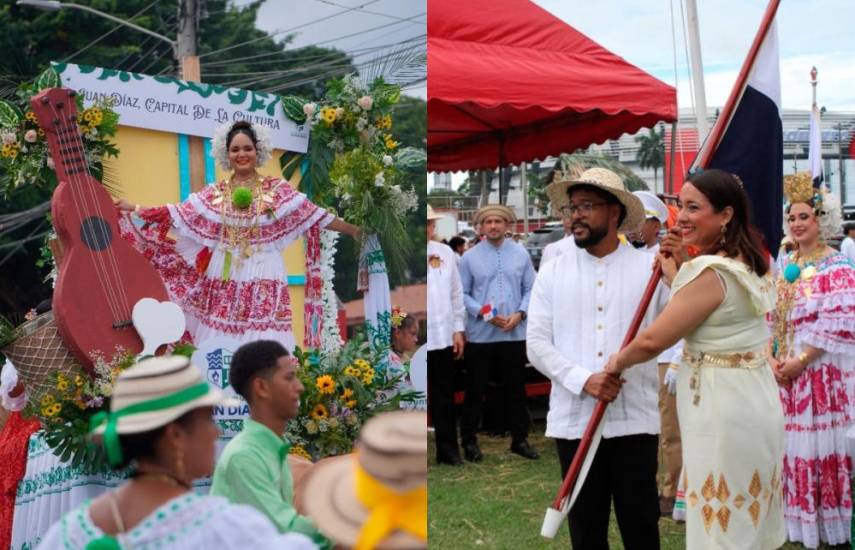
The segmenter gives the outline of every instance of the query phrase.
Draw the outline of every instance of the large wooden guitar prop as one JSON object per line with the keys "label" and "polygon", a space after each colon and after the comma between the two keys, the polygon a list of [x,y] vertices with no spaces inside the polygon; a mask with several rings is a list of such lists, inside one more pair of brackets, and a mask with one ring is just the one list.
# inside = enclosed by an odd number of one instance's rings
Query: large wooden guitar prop
{"label": "large wooden guitar prop", "polygon": [[118,345],[135,355],[144,350],[143,340],[134,325],[138,312],[134,308],[141,304],[150,304],[169,300],[164,283],[149,261],[134,249],[119,235],[118,213],[112,199],[101,183],[90,174],[77,119],[75,92],[66,89],[53,88],[42,91],[31,99],[31,107],[45,133],[59,184],[53,194],[51,207],[53,222],[63,249],[53,299],[53,310],[58,330],[70,352],[88,369],[92,368],[93,352],[100,353],[109,361]]}

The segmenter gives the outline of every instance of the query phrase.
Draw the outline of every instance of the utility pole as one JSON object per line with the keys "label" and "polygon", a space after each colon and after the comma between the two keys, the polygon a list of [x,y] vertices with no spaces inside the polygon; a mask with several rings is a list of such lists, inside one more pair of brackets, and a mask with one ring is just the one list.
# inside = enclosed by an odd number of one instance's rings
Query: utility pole
{"label": "utility pole", "polygon": [[[178,13],[178,30],[176,52],[180,69],[181,78],[186,81],[201,82],[201,75],[199,59],[197,55],[197,38],[196,34],[199,24],[202,0],[179,0]],[[204,143],[201,137],[189,136],[189,156],[191,188],[192,193],[201,190],[205,184],[205,172],[206,164],[204,156]]]}

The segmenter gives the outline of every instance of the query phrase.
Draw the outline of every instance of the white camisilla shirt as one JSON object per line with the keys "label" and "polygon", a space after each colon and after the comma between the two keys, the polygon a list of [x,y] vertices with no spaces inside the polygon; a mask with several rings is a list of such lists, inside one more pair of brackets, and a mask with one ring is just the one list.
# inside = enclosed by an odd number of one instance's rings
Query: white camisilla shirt
{"label": "white camisilla shirt", "polygon": [[[614,252],[599,259],[583,249],[569,247],[559,256],[542,267],[536,278],[529,305],[527,339],[528,357],[532,364],[552,382],[546,436],[565,439],[580,439],[598,400],[582,390],[589,376],[602,370],[611,354],[619,350],[652,272],[653,256],[628,246],[618,246]],[[617,399],[607,407],[603,434],[606,438],[637,434],[657,434],[661,431],[658,404],[658,370],[654,359],[624,372],[625,382]],[[659,283],[641,326],[642,331],[662,311],[669,297],[669,289]]]}
{"label": "white camisilla shirt", "polygon": [[453,342],[452,337],[454,332],[463,332],[465,328],[465,311],[463,299],[463,291],[459,273],[457,256],[449,246],[428,239],[427,254],[428,258],[427,277],[427,317],[428,321],[427,344],[429,351],[438,350],[452,346]]}
{"label": "white camisilla shirt", "polygon": [[548,244],[544,247],[541,259],[540,266],[544,265],[549,261],[563,254],[567,249],[577,249],[575,242],[572,235],[566,235],[561,239],[552,243]]}

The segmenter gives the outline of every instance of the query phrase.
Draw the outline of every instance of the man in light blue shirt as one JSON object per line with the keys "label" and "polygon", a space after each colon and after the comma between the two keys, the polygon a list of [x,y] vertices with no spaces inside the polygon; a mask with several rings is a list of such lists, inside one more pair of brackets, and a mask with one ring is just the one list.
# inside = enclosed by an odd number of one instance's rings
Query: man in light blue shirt
{"label": "man in light blue shirt", "polygon": [[526,325],[525,320],[535,272],[529,256],[524,247],[505,237],[506,231],[515,220],[513,212],[504,205],[487,205],[476,213],[474,224],[480,224],[485,238],[461,257],[460,273],[467,313],[466,330],[466,347],[467,369],[465,398],[461,423],[461,435],[465,459],[475,462],[480,461],[483,456],[477,444],[477,433],[482,417],[484,392],[492,368],[499,374],[501,398],[509,419],[512,439],[511,451],[529,459],[539,458],[537,452],[528,445],[527,437],[530,420],[526,404],[525,381],[526,350],[525,345]]}

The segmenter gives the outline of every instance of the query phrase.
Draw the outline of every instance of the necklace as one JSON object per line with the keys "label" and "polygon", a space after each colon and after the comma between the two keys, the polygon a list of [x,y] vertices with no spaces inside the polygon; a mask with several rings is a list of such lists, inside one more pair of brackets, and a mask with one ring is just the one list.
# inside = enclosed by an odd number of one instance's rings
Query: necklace
{"label": "necklace", "polygon": [[790,261],[779,278],[776,285],[777,303],[773,318],[774,324],[773,355],[778,358],[787,358],[791,350],[794,337],[794,328],[789,318],[796,302],[800,295],[810,298],[812,294],[811,280],[816,274],[816,264],[825,256],[825,247],[821,246],[803,256],[797,251],[789,255]]}
{"label": "necklace", "polygon": [[135,479],[149,479],[163,482],[170,485],[187,489],[191,489],[191,485],[169,474],[157,472],[139,472]]}
{"label": "necklace", "polygon": [[[273,211],[271,206],[274,202],[274,195],[271,189],[265,190],[264,186],[265,178],[256,174],[253,179],[242,181],[238,183],[255,182],[252,189],[242,186],[235,187],[235,176],[216,185],[212,205],[220,207],[221,221],[219,243],[224,252],[224,259],[221,277],[223,281],[229,281],[233,262],[239,267],[244,260],[252,256],[257,249],[256,243],[260,232],[259,225],[264,213],[269,218],[273,218]],[[231,200],[226,200],[227,195]]]}

